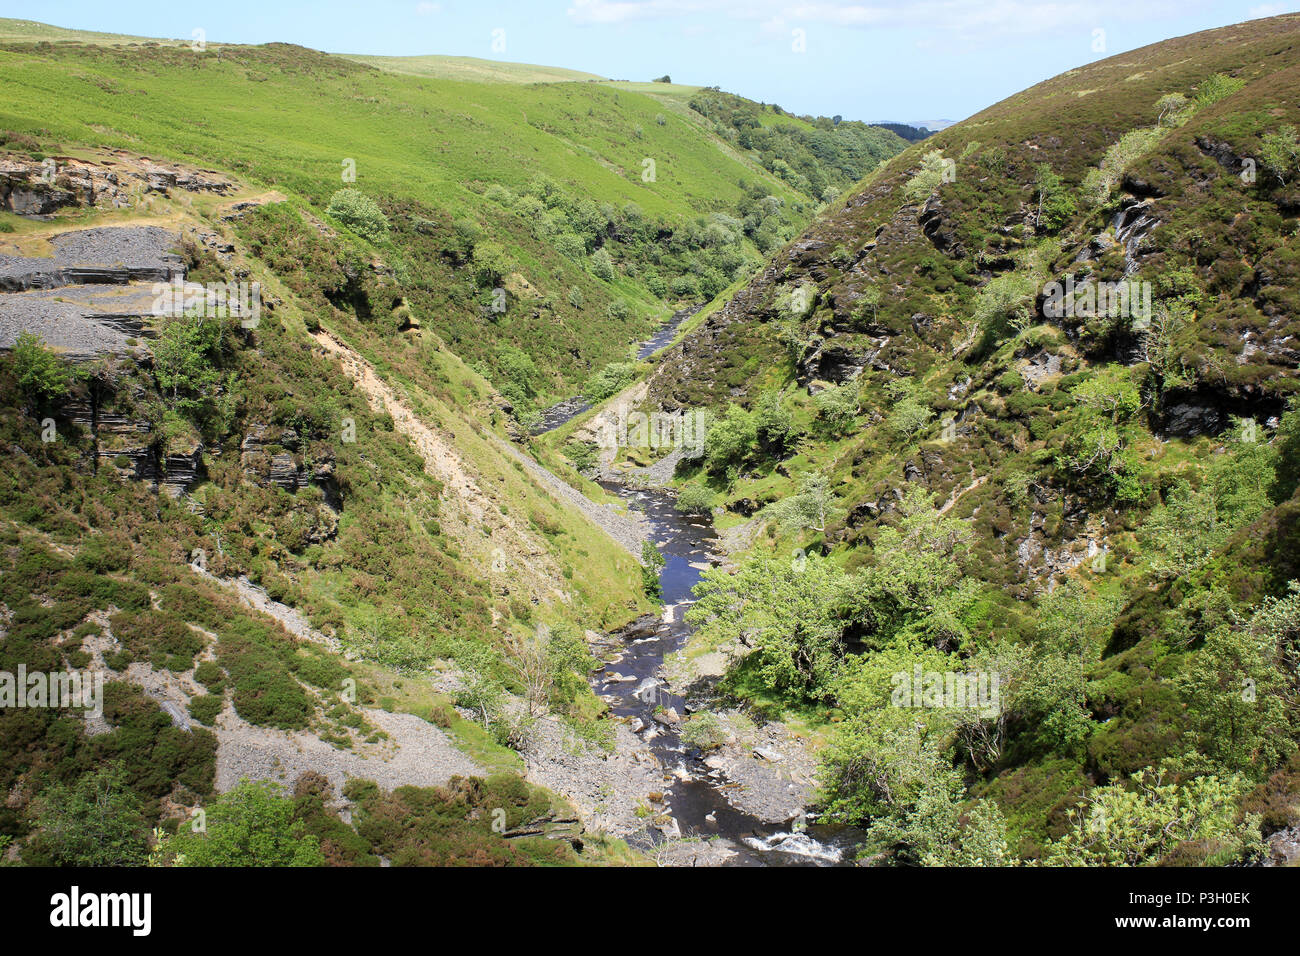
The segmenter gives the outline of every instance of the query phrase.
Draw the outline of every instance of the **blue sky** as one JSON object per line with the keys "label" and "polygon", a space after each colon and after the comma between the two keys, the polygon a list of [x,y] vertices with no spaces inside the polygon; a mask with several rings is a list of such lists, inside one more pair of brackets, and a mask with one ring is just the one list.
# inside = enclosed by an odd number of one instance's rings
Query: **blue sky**
{"label": "blue sky", "polygon": [[0,0],[2,16],[45,21],[67,27],[154,36],[187,37],[201,27],[211,42],[292,42],[327,51],[399,55],[437,53],[563,66],[621,79],[647,80],[668,73],[677,82],[716,86],[799,113],[840,114],[851,119],[916,121],[963,118],[1002,98],[1071,67],[1171,37],[1297,9],[1299,2],[1233,2],[1206,0],[862,0],[851,2],[752,0],[357,0],[353,2],[246,0],[183,4],[114,0],[51,0],[14,3]]}

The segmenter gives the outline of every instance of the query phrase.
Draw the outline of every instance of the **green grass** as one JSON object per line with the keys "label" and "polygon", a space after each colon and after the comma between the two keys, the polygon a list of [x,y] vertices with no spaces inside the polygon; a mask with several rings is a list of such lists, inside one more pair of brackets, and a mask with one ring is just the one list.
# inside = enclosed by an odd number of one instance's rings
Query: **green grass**
{"label": "green grass", "polygon": [[0,18],[0,41],[53,42],[68,42],[110,45],[121,45],[150,43],[188,45],[193,41],[189,39],[165,39],[70,29],[34,21],[6,18]]}
{"label": "green grass", "polygon": [[605,79],[595,74],[562,68],[515,63],[471,57],[432,55],[404,56],[381,56],[341,53],[341,57],[394,73],[438,79],[477,82],[530,84],[537,83],[578,82]]}

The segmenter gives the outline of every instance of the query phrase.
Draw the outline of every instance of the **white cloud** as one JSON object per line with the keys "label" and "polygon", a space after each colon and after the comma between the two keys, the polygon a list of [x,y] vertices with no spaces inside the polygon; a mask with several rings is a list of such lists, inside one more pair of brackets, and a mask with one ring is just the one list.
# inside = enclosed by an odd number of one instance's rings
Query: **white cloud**
{"label": "white cloud", "polygon": [[416,5],[416,11],[418,15],[427,16],[440,12],[442,4],[434,2],[421,2]]}

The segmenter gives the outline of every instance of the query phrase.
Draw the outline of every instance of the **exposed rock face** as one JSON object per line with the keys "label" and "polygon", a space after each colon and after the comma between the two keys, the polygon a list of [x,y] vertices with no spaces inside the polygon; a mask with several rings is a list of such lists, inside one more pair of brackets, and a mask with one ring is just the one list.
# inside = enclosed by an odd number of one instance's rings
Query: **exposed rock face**
{"label": "exposed rock face", "polygon": [[822,340],[799,364],[797,374],[800,384],[806,386],[815,381],[839,384],[855,379],[875,357],[875,353],[863,353],[842,344]]}
{"label": "exposed rock face", "polygon": [[178,497],[187,492],[199,482],[204,475],[203,458],[203,443],[196,443],[190,450],[173,451],[162,458],[162,474],[159,484],[171,497]]}
{"label": "exposed rock face", "polygon": [[56,254],[48,259],[0,254],[0,348],[11,348],[20,333],[29,331],[72,361],[86,361],[107,353],[135,355],[137,344],[129,341],[153,336],[149,323],[161,307],[153,291],[154,284],[184,277],[183,260],[172,250],[179,240],[173,232],[156,227],[90,228],[64,233],[51,240]]}
{"label": "exposed rock face", "polygon": [[[151,226],[93,228],[59,233],[49,241],[55,252],[51,257],[0,255],[0,348],[11,347],[19,334],[29,331],[74,363],[113,353],[147,365],[151,356],[138,340],[154,336],[151,324],[159,310],[152,284],[185,277],[184,261],[175,251],[180,239],[171,230]],[[103,162],[56,157],[44,162],[0,158],[0,207],[21,215],[44,216],[66,206],[126,207],[137,204],[142,195],[177,189],[225,194],[235,188],[228,180],[203,171],[160,165],[119,152],[106,154]],[[94,469],[110,468],[125,479],[145,482],[176,497],[190,490],[203,476],[203,445],[196,441],[187,446],[164,448],[149,421],[99,404],[106,397],[81,387],[58,413],[90,436]],[[234,247],[215,236],[200,237],[219,254],[232,252]]]}
{"label": "exposed rock face", "polygon": [[249,479],[264,486],[273,485],[292,493],[313,484],[322,487],[328,501],[337,500],[337,491],[334,487],[335,457],[326,445],[311,448],[311,468],[307,467],[301,454],[303,441],[293,428],[277,430],[268,425],[253,425],[246,434],[241,446],[241,466]]}
{"label": "exposed rock face", "polygon": [[109,153],[102,163],[67,157],[51,157],[46,162],[14,158],[0,159],[0,209],[24,216],[47,216],[67,206],[91,206],[103,208],[127,208],[137,203],[141,195],[148,192],[167,194],[172,189],[226,195],[234,190],[233,184],[215,173],[182,167],[164,166],[145,160],[136,160],[124,152]]}
{"label": "exposed rock face", "polygon": [[965,249],[957,239],[954,226],[945,219],[943,207],[936,195],[925,202],[918,217],[918,221],[925,236],[938,251],[958,259],[965,255]]}

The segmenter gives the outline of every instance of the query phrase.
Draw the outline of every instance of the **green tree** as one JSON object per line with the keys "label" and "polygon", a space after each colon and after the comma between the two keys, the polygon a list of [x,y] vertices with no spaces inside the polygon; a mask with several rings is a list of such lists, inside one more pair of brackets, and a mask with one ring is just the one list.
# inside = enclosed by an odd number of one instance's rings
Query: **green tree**
{"label": "green tree", "polygon": [[645,539],[642,543],[642,565],[641,569],[643,588],[646,595],[652,598],[657,599],[661,597],[662,589],[659,575],[661,570],[666,564],[666,560],[652,542]]}
{"label": "green tree", "polygon": [[278,784],[268,781],[253,782],[246,779],[206,809],[205,832],[196,833],[183,826],[174,836],[162,839],[153,859],[164,865],[213,867],[321,866],[325,863],[317,837],[306,832],[303,822],[295,818],[295,802]]}
{"label": "green tree", "polygon": [[229,320],[198,315],[184,315],[168,319],[150,348],[154,358],[155,375],[160,388],[170,399],[172,408],[187,414],[193,413],[215,396],[218,385],[223,382],[221,367],[230,349],[226,333]]}
{"label": "green tree", "polygon": [[780,391],[773,389],[767,389],[761,392],[753,410],[752,419],[760,452],[765,455],[779,456],[785,453],[793,435],[794,429],[791,413],[782,404]]}
{"label": "green tree", "polygon": [[711,422],[706,432],[704,456],[706,469],[713,474],[724,474],[733,481],[740,469],[756,448],[758,437],[756,424],[752,415],[739,406],[730,404],[725,413]]}
{"label": "green tree", "polygon": [[913,634],[936,644],[959,644],[966,632],[961,617],[973,601],[978,584],[964,576],[959,562],[969,548],[971,530],[968,521],[939,512],[930,493],[912,484],[898,504],[898,525],[881,527],[876,536],[873,553],[875,564],[862,571],[854,589],[854,616],[869,630],[878,646],[901,634]]}
{"label": "green tree", "polygon": [[1130,418],[1140,410],[1142,403],[1137,388],[1122,374],[1097,374],[1087,379],[1075,387],[1071,393],[1075,401],[1108,416],[1116,424]]}
{"label": "green tree", "polygon": [[1195,754],[1210,759],[1214,768],[1246,772],[1259,780],[1295,749],[1293,722],[1290,715],[1291,691],[1279,665],[1276,645],[1267,632],[1252,623],[1246,626],[1221,626],[1207,637],[1203,646],[1190,654],[1191,660],[1175,682],[1194,726],[1189,741]]}
{"label": "green tree", "polygon": [[619,392],[632,382],[636,374],[636,364],[627,362],[621,363],[616,362],[608,364],[589,379],[583,389],[584,397],[592,404],[596,404]]}
{"label": "green tree", "polygon": [[1297,139],[1297,128],[1288,124],[1277,131],[1264,134],[1261,138],[1260,157],[1261,165],[1277,179],[1280,184],[1285,185],[1288,177],[1293,176],[1300,163],[1300,143]]}
{"label": "green tree", "polygon": [[482,287],[495,287],[509,274],[513,267],[511,259],[503,246],[494,240],[487,240],[476,244],[472,257],[476,282]]}
{"label": "green tree", "polygon": [[710,644],[753,645],[759,672],[764,684],[777,692],[817,700],[828,694],[835,669],[843,654],[841,633],[846,621],[839,613],[848,579],[831,560],[811,554],[790,559],[765,556],[748,559],[733,575],[717,567],[705,572],[695,590],[697,601],[687,612],[687,620],[698,628]]}
{"label": "green tree", "polygon": [[885,422],[886,429],[898,440],[908,441],[922,431],[934,416],[934,412],[924,400],[918,386],[907,380],[892,380],[886,386],[886,393],[892,403],[890,410]]}
{"label": "green tree", "polygon": [[1099,166],[1089,170],[1084,179],[1081,188],[1085,199],[1091,206],[1098,207],[1105,204],[1125,173],[1157,143],[1165,131],[1158,126],[1135,129],[1123,134],[1117,142],[1107,149]]}
{"label": "green tree", "polygon": [[796,532],[808,529],[825,533],[827,519],[835,513],[835,499],[826,477],[819,473],[810,473],[801,478],[798,491],[773,504],[767,509],[768,515],[779,523],[783,529]]}
{"label": "green tree", "polygon": [[386,238],[390,227],[388,219],[376,202],[357,189],[345,188],[334,193],[326,209],[327,214],[371,242],[378,242]]}
{"label": "green tree", "polygon": [[616,276],[616,272],[613,260],[608,250],[603,245],[589,257],[590,270],[594,276],[606,282],[612,282]]}
{"label": "green tree", "polygon": [[11,353],[10,366],[19,386],[29,397],[42,401],[56,400],[66,396],[77,378],[76,372],[57,357],[34,333],[20,331]]}
{"label": "green tree", "polygon": [[859,392],[856,384],[850,382],[822,390],[813,397],[813,402],[821,429],[829,438],[838,439],[850,434],[855,426],[858,412]]}
{"label": "green tree", "polygon": [[1238,801],[1250,786],[1242,777],[1201,776],[1180,784],[1165,781],[1162,775],[1149,768],[1132,776],[1130,782],[1120,782],[1091,790],[1080,807],[1070,812],[1070,829],[1048,845],[1044,863],[1056,866],[1144,866],[1158,864],[1181,844],[1201,843],[1207,862],[1223,864],[1243,859],[1260,849],[1259,817],[1239,814]]}
{"label": "green tree", "polygon": [[857,323],[864,324],[869,320],[872,324],[877,320],[879,306],[883,295],[878,286],[869,286],[861,291],[854,312],[854,317]]}
{"label": "green tree", "polygon": [[1050,232],[1058,229],[1072,218],[1076,210],[1076,203],[1072,194],[1048,163],[1040,163],[1036,165],[1035,184],[1037,195],[1037,207],[1035,221],[1036,227]]}
{"label": "green tree", "polygon": [[33,805],[37,833],[36,844],[39,854],[48,857],[53,864],[63,866],[131,866],[143,864],[148,854],[148,830],[139,796],[127,785],[125,768],[116,761],[84,775],[72,786],[60,783],[45,790]]}
{"label": "green tree", "polygon": [[919,202],[928,198],[939,189],[951,167],[948,161],[944,159],[942,150],[931,150],[923,155],[918,171],[908,181],[903,188],[904,197],[910,202]]}
{"label": "green tree", "polygon": [[716,501],[714,493],[702,485],[690,484],[681,489],[675,500],[675,508],[680,511],[688,513],[708,513],[715,507]]}
{"label": "green tree", "polygon": [[1173,92],[1163,96],[1156,102],[1157,118],[1157,125],[1161,127],[1177,127],[1185,124],[1195,110],[1195,105],[1183,94],[1179,92]]}

